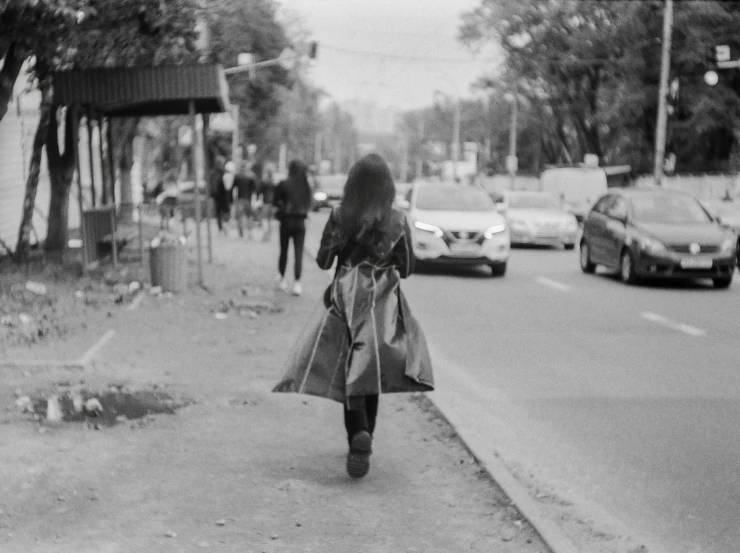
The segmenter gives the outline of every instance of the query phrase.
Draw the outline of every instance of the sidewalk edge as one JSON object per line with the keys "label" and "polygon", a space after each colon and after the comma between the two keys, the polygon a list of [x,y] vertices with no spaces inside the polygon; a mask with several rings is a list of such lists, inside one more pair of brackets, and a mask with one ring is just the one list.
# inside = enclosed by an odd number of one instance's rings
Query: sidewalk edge
{"label": "sidewalk edge", "polygon": [[[496,483],[523,517],[531,524],[537,533],[553,553],[581,553],[581,551],[558,525],[543,513],[530,497],[526,489],[505,466],[501,460],[494,455],[485,453],[486,449],[473,434],[464,431],[448,416],[449,410],[445,411],[444,402],[433,393],[421,395],[424,399],[453,430],[464,446],[477,462]],[[315,261],[317,253],[309,246],[304,246],[304,254]]]}

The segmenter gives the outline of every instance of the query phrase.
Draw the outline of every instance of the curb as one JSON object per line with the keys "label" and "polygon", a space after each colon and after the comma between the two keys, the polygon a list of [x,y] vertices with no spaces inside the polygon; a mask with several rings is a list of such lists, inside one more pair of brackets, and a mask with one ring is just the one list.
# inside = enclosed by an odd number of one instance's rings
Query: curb
{"label": "curb", "polygon": [[465,447],[477,462],[488,474],[502,490],[519,512],[532,526],[543,541],[553,553],[581,553],[581,551],[557,524],[545,515],[531,498],[527,490],[504,465],[500,458],[494,454],[484,453],[487,449],[478,437],[461,429],[447,414],[451,409],[446,410],[442,401],[432,393],[424,394],[423,398],[452,429]]}
{"label": "curb", "polygon": [[[492,454],[485,453],[486,449],[478,437],[461,429],[449,416],[450,409],[445,410],[444,400],[434,396],[433,392],[429,394],[420,394],[424,399],[453,430],[464,446],[477,462],[496,483],[523,517],[530,523],[537,533],[553,553],[581,553],[581,551],[557,524],[545,515],[531,498],[527,490],[505,466],[499,458]],[[316,253],[312,247],[304,246],[304,254],[315,261]]]}

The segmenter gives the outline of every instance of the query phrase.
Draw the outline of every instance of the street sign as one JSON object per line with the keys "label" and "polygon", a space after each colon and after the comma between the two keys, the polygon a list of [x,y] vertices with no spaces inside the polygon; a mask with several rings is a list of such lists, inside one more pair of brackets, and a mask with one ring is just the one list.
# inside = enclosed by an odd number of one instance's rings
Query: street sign
{"label": "street sign", "polygon": [[735,60],[734,61],[730,61],[718,62],[716,66],[720,69],[736,69],[740,68],[740,60]]}
{"label": "street sign", "polygon": [[730,61],[731,57],[730,47],[727,45],[716,45],[715,48],[715,62],[725,62]]}

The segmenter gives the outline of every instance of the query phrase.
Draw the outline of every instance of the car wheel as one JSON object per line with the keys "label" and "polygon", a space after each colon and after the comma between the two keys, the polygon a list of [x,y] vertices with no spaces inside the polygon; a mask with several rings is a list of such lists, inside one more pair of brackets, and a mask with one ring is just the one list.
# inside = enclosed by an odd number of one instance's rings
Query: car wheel
{"label": "car wheel", "polygon": [[580,251],[580,265],[583,272],[589,274],[594,273],[596,268],[595,264],[591,261],[589,248],[587,243],[585,240],[581,242]]}
{"label": "car wheel", "polygon": [[491,274],[495,277],[502,277],[505,275],[507,268],[507,262],[502,262],[504,263],[500,263],[490,264]]}
{"label": "car wheel", "polygon": [[575,244],[571,244],[573,243],[569,244],[564,244],[564,249],[567,250],[571,251],[575,249]]}
{"label": "car wheel", "polygon": [[714,278],[713,281],[714,287],[718,289],[727,289],[731,286],[732,280],[732,276],[728,276],[730,277],[726,277]]}
{"label": "car wheel", "polygon": [[624,250],[621,257],[620,266],[620,276],[622,281],[626,284],[633,284],[637,282],[638,278],[635,272],[634,262],[631,254],[628,250]]}

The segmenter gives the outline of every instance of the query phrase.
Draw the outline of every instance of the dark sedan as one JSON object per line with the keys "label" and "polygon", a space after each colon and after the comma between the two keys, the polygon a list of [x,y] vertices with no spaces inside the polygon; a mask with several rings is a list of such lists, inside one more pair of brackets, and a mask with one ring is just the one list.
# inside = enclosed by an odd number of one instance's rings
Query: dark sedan
{"label": "dark sedan", "polygon": [[652,189],[625,189],[612,191],[600,198],[586,218],[580,248],[580,266],[585,273],[593,273],[598,264],[618,271],[624,283],[633,283],[642,278],[711,278],[716,288],[728,288],[731,284],[735,267],[735,235],[716,221],[694,197],[683,193]]}

